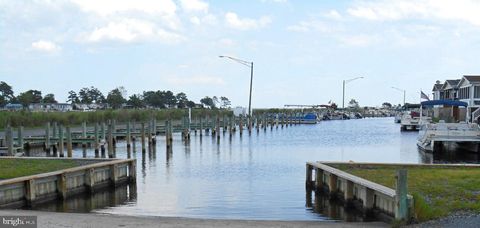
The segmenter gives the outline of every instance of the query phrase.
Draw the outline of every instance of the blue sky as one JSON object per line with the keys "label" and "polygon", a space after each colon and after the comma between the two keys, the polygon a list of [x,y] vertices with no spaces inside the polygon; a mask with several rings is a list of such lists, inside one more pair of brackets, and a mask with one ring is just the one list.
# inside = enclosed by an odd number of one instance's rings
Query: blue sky
{"label": "blue sky", "polygon": [[96,86],[105,94],[113,88],[124,85],[129,95],[148,90],[169,90],[187,93],[188,97],[197,102],[204,96],[227,96],[233,105],[248,106],[249,68],[217,56],[227,55],[255,62],[252,107],[281,107],[285,104],[325,104],[330,101],[342,104],[342,80],[361,76],[365,77],[347,84],[346,102],[354,97],[361,105],[379,105],[385,101],[397,104],[403,101],[402,93],[391,88],[393,86],[407,90],[407,102],[418,102],[420,88],[429,95],[435,80],[456,79],[465,74],[479,74],[478,53],[480,46],[480,1],[470,0],[449,1],[445,0],[315,1],[270,0],[235,1],[177,0],[138,0],[134,1],[116,0],[76,0],[54,1],[50,0],[18,1],[0,0],[0,80],[11,84],[17,94],[28,89],[38,89],[45,93],[54,93],[59,101],[65,101],[69,90],[78,90],[83,87]]}

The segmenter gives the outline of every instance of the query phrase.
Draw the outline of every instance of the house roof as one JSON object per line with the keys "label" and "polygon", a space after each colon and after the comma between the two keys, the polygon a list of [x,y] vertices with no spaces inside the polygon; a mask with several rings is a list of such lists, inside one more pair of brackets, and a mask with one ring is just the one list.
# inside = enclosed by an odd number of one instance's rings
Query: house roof
{"label": "house roof", "polygon": [[[454,88],[452,89],[457,89],[459,84],[461,80],[462,79],[453,79],[455,80],[449,79],[451,80],[446,80],[442,87],[443,90],[448,89]],[[451,88],[447,88],[450,87],[451,87]]]}
{"label": "house roof", "polygon": [[434,84],[434,86],[432,90],[433,91],[438,91],[442,89],[443,84]]}
{"label": "house roof", "polygon": [[480,75],[464,75],[464,78],[470,82],[473,83],[475,82],[480,83]]}

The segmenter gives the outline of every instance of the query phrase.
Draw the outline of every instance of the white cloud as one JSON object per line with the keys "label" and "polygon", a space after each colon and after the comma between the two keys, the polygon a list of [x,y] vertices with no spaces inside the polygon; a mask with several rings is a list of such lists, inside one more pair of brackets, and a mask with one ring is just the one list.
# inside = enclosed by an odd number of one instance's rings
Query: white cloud
{"label": "white cloud", "polygon": [[362,35],[358,35],[344,36],[339,38],[343,43],[344,44],[348,46],[360,47],[364,47],[369,46],[380,41],[380,39],[378,36],[374,35],[366,35],[360,34]]}
{"label": "white cloud", "polygon": [[72,0],[72,2],[78,5],[83,11],[92,12],[103,16],[107,16],[113,14],[123,12],[136,11],[145,13],[154,14],[168,15],[173,16],[176,11],[176,4],[171,0],[134,0],[136,1],[128,0],[100,0],[102,1],[94,0]]}
{"label": "white cloud", "polygon": [[338,32],[342,30],[341,27],[331,25],[322,21],[316,20],[317,19],[312,19],[310,20],[304,21],[300,21],[298,24],[289,26],[287,28],[288,31],[298,32],[302,32],[317,31],[324,33],[331,33]]}
{"label": "white cloud", "polygon": [[271,18],[267,16],[263,16],[256,20],[255,19],[245,18],[239,18],[237,14],[232,12],[226,12],[225,17],[226,23],[228,27],[241,30],[246,30],[263,28],[272,22]]}
{"label": "white cloud", "polygon": [[207,13],[208,11],[209,4],[203,1],[199,0],[180,0],[181,5],[184,11],[185,11],[188,13],[200,12]]}
{"label": "white cloud", "polygon": [[342,17],[340,13],[338,11],[334,10],[330,10],[328,13],[324,14],[325,17],[331,19],[338,20],[342,19]]}
{"label": "white cloud", "polygon": [[99,42],[111,40],[115,41],[130,42],[134,42],[142,40],[151,40],[157,38],[161,41],[168,43],[176,43],[185,40],[183,36],[160,28],[156,28],[156,25],[148,21],[141,20],[135,19],[124,19],[117,22],[111,22],[107,25],[103,27],[97,28],[87,36],[86,41],[91,42]]}
{"label": "white cloud", "polygon": [[443,0],[419,0],[415,1],[403,0],[393,1],[381,0],[383,1],[367,2],[360,2],[357,6],[347,9],[347,12],[351,15],[355,17],[371,20],[380,20],[378,21],[389,20],[416,19],[425,19],[436,20],[434,19],[451,20],[464,21],[476,26],[480,26],[480,1],[474,0],[459,0],[455,1]]}
{"label": "white cloud", "polygon": [[33,42],[31,45],[31,47],[35,50],[47,52],[51,52],[49,53],[60,51],[61,49],[59,46],[52,42],[51,41],[39,40],[40,41]]}

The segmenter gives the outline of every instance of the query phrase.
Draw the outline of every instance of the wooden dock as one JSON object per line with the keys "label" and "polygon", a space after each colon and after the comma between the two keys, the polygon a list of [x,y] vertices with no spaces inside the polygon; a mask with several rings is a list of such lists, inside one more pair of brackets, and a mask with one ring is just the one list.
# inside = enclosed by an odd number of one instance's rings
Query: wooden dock
{"label": "wooden dock", "polygon": [[[353,175],[330,166],[328,162],[307,162],[306,167],[306,187],[307,191],[312,191],[327,192],[333,198],[337,198],[345,202],[345,206],[354,205],[360,210],[367,214],[375,211],[378,214],[384,215],[388,218],[399,220],[408,221],[413,217],[413,197],[407,194],[407,175],[406,170],[397,170],[396,189],[392,189],[365,179]],[[337,164],[350,164],[348,163],[334,163]]]}
{"label": "wooden dock", "polygon": [[[41,202],[60,199],[64,200],[75,194],[86,192],[91,193],[98,189],[110,186],[114,187],[121,184],[136,182],[136,159],[130,159],[119,160],[113,159],[75,159],[78,160],[93,160],[97,163],[57,171],[35,175],[2,180],[0,180],[0,208],[13,207],[19,207],[27,205],[32,205]],[[53,159],[51,158],[20,158],[6,157],[1,159]]]}

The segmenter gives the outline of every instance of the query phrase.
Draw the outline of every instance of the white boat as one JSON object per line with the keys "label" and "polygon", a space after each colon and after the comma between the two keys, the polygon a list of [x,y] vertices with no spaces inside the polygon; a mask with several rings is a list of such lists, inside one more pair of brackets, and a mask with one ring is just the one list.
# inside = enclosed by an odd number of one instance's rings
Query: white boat
{"label": "white boat", "polygon": [[410,114],[403,114],[401,120],[401,131],[416,131],[420,130],[420,117],[412,117],[412,115]]}
{"label": "white boat", "polygon": [[476,124],[462,122],[460,123],[446,123],[442,121],[435,124],[431,123],[429,124],[423,125],[421,131],[420,129],[417,145],[419,148],[427,152],[433,152],[440,149],[448,144],[453,144],[464,149],[471,150],[477,152],[479,148],[480,142],[480,127]]}

